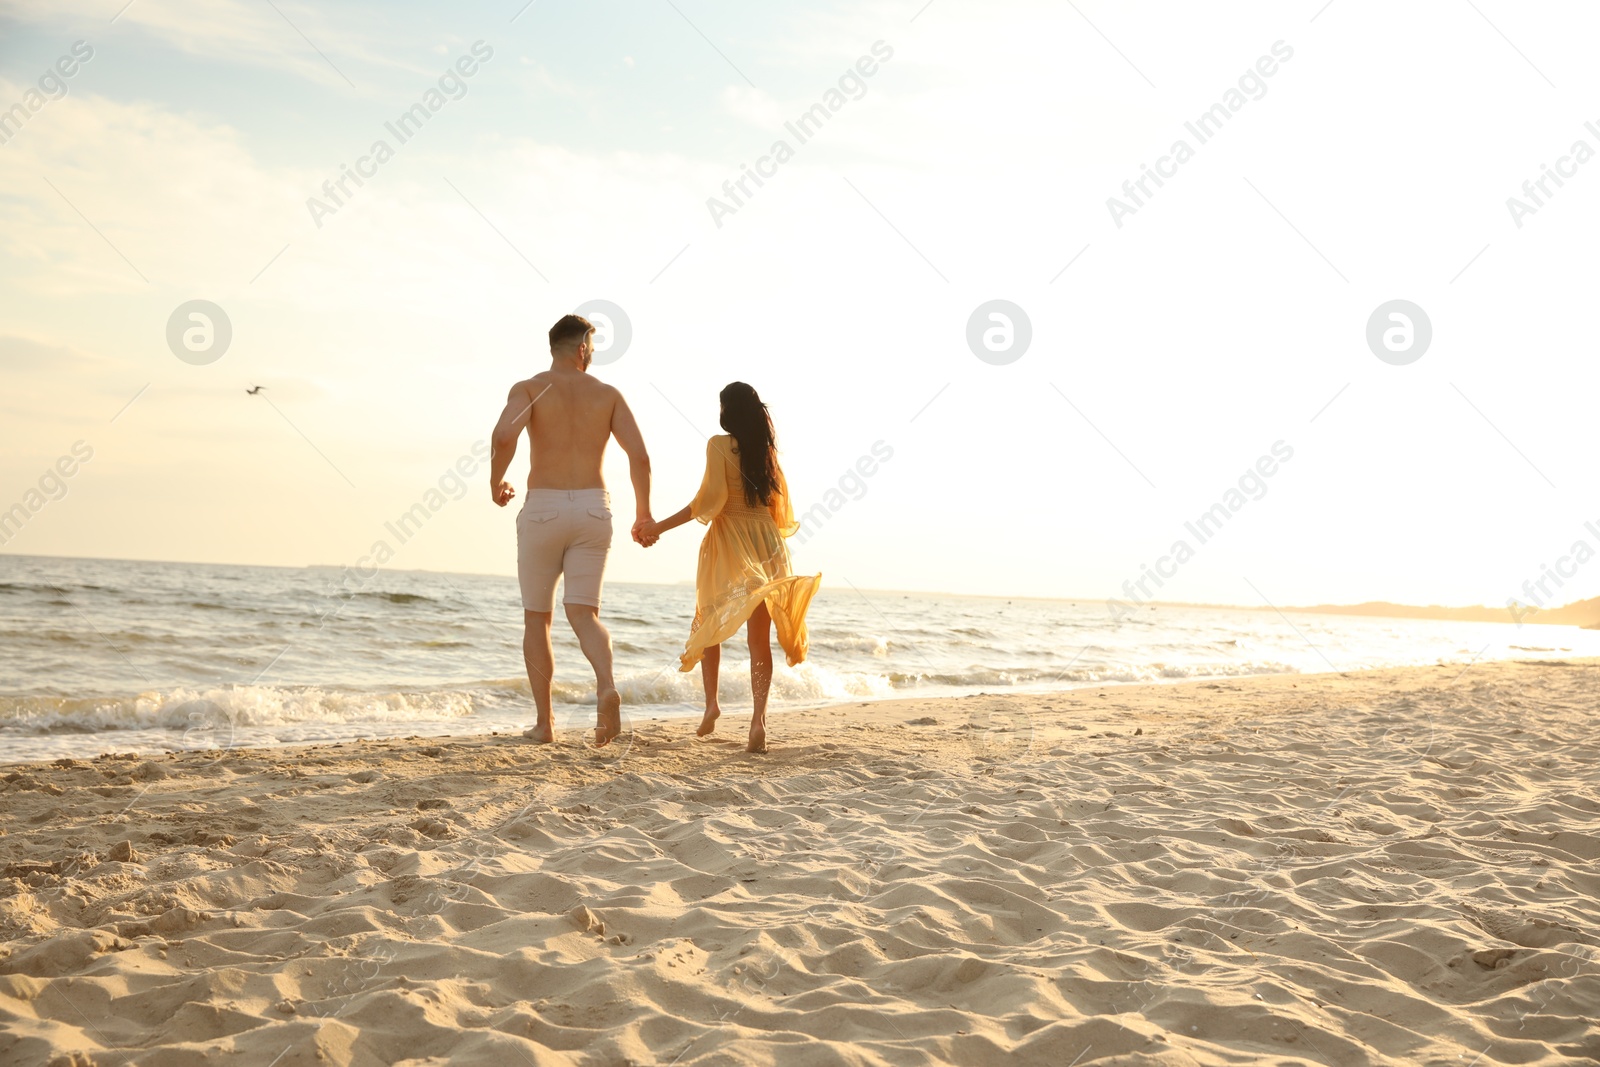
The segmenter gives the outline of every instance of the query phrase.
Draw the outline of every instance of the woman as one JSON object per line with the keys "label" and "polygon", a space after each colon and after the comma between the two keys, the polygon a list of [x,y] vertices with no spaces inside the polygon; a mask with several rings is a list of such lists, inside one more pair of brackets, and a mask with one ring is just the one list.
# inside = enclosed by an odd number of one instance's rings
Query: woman
{"label": "woman", "polygon": [[686,672],[701,663],[707,707],[697,733],[703,737],[712,733],[720,713],[717,696],[721,643],[747,624],[753,708],[747,752],[766,752],[765,716],[773,669],[769,630],[774,623],[790,667],[806,659],[808,642],[805,614],[822,576],[794,576],[785,539],[798,529],[785,478],[777,460],[774,429],[768,409],[750,385],[736,381],[722,390],[720,424],[727,433],[708,440],[706,470],[699,490],[691,504],[647,530],[649,540],[694,518],[709,525],[698,556],[696,617],[679,668]]}

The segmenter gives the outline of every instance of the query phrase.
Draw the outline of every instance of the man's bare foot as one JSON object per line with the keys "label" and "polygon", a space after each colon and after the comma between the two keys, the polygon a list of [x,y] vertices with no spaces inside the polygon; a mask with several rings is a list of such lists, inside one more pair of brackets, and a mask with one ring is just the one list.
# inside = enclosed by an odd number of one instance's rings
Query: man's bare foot
{"label": "man's bare foot", "polygon": [[621,722],[621,694],[613,688],[599,692],[596,734],[596,747],[602,747],[618,737],[622,731]]}
{"label": "man's bare foot", "polygon": [[552,726],[547,722],[530,727],[523,731],[523,737],[541,744],[553,743],[554,739]]}
{"label": "man's bare foot", "polygon": [[697,736],[704,737],[714,733],[716,721],[720,715],[720,709],[714,706],[706,709],[701,723],[697,729]]}
{"label": "man's bare foot", "polygon": [[766,736],[763,724],[752,723],[747,744],[747,752],[759,754],[767,752]]}

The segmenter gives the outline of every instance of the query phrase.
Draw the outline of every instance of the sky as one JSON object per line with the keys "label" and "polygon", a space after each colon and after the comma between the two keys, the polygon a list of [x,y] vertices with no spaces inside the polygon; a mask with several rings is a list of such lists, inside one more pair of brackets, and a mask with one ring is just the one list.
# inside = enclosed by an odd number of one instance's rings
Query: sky
{"label": "sky", "polygon": [[[242,0],[0,3],[0,494],[0,512],[22,506],[0,553],[297,565],[353,565],[387,541],[391,568],[514,573],[514,515],[490,503],[486,467],[473,464],[512,383],[548,365],[545,331],[559,315],[600,300],[623,310],[631,339],[609,330],[595,372],[627,396],[651,448],[658,517],[692,497],[724,383],[748,380],[770,405],[797,508],[814,516],[795,565],[860,588],[1277,605],[1365,601],[1499,605],[1566,557],[1558,602],[1600,595],[1600,561],[1572,556],[1577,541],[1600,548],[1593,454],[1595,227],[1600,184],[1600,77],[1585,53],[1600,14],[1577,3],[1283,1],[1217,5],[918,1],[761,5],[693,0],[335,4]],[[697,526],[644,551],[619,536],[608,577],[660,583],[693,579]],[[614,451],[606,471],[623,527],[633,510],[624,457]],[[421,502],[429,519],[402,543],[387,525]],[[388,127],[419,103],[428,119],[404,141]],[[191,300],[222,309],[228,340],[216,320],[188,319]]]}

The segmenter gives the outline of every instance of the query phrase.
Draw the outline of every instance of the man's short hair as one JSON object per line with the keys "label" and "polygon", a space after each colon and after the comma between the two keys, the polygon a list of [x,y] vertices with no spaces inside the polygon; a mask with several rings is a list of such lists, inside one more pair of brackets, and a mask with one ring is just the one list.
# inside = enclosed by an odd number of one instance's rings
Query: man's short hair
{"label": "man's short hair", "polygon": [[594,325],[584,317],[574,314],[566,314],[549,329],[549,342],[552,352],[569,342],[580,342],[596,329]]}

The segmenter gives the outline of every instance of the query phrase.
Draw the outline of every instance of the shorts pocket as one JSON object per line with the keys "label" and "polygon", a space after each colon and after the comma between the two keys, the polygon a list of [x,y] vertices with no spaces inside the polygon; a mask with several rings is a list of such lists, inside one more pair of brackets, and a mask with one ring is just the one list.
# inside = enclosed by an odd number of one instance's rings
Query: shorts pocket
{"label": "shorts pocket", "polygon": [[592,518],[609,522],[613,518],[612,513],[609,509],[601,507],[594,507],[587,509],[588,513]]}
{"label": "shorts pocket", "polygon": [[519,514],[519,521],[527,521],[535,523],[544,523],[556,518],[559,512],[555,510],[545,510],[530,512],[525,510]]}

